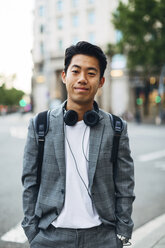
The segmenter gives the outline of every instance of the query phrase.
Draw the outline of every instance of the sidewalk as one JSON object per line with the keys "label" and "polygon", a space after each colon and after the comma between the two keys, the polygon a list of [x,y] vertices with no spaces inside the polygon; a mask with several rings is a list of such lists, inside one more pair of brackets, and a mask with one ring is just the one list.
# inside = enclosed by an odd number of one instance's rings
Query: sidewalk
{"label": "sidewalk", "polygon": [[164,214],[160,216],[146,224],[140,228],[134,231],[132,238],[132,248],[165,248],[165,214]]}
{"label": "sidewalk", "polygon": [[164,248],[165,246],[165,235],[158,241],[157,242],[153,247],[156,248]]}

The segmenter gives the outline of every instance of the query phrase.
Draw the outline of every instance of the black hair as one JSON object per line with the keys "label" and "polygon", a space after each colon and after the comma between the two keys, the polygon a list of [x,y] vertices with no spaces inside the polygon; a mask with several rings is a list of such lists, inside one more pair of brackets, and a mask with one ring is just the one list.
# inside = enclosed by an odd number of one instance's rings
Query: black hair
{"label": "black hair", "polygon": [[67,70],[71,62],[72,57],[78,54],[83,54],[89,56],[91,56],[97,58],[99,62],[100,72],[100,78],[102,78],[104,74],[105,68],[106,70],[107,60],[105,55],[103,52],[100,47],[97,46],[85,41],[81,41],[74,45],[73,45],[67,48],[65,52],[64,68],[64,72],[67,73]]}

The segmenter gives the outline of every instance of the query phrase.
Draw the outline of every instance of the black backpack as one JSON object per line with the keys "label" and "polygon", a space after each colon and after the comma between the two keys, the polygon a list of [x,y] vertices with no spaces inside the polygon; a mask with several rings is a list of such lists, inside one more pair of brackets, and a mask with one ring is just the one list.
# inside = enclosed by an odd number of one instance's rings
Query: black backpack
{"label": "black backpack", "polygon": [[[49,130],[49,122],[50,110],[46,111],[45,111],[38,114],[35,120],[35,130],[37,134],[38,138],[38,163],[37,178],[37,182],[38,186],[40,184],[41,176],[42,163],[43,161],[44,147],[45,137]],[[117,161],[118,153],[119,142],[120,138],[123,128],[123,121],[117,116],[110,114],[109,113],[110,121],[114,130],[113,144],[112,148],[111,161],[113,164],[113,168],[115,174],[115,165]]]}

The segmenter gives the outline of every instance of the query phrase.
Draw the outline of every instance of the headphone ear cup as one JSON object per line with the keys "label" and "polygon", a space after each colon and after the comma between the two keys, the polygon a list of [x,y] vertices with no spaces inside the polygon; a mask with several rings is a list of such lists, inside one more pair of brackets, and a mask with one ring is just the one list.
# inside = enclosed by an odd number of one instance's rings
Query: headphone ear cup
{"label": "headphone ear cup", "polygon": [[84,114],[84,118],[83,118],[86,125],[92,127],[96,125],[97,125],[97,124],[99,121],[99,117],[98,113],[94,110],[90,110],[92,111],[88,111]]}
{"label": "headphone ear cup", "polygon": [[64,121],[66,125],[71,126],[75,125],[76,124],[78,120],[78,116],[77,112],[76,112],[73,110],[69,110],[65,113],[64,117]]}

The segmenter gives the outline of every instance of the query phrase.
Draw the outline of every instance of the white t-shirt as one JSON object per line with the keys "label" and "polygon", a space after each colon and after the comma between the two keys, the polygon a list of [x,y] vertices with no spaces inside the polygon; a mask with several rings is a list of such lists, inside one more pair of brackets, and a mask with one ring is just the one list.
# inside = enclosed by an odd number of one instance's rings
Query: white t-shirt
{"label": "white t-shirt", "polygon": [[78,122],[73,126],[65,126],[65,149],[66,171],[66,182],[65,199],[64,206],[60,214],[56,220],[52,223],[55,227],[72,228],[88,228],[96,226],[101,224],[99,217],[89,195],[87,190],[89,182],[88,177],[88,163],[89,143],[90,127],[86,126],[83,120]]}

